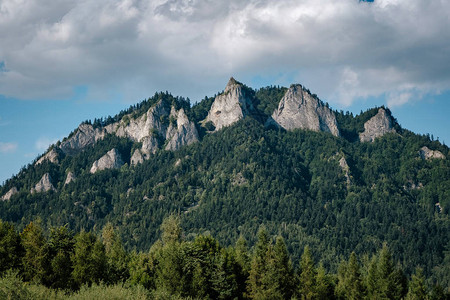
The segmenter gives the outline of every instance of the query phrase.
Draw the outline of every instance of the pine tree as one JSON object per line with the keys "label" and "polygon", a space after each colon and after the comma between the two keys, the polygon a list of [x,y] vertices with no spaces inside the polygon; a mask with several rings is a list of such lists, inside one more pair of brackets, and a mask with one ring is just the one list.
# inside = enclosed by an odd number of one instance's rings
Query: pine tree
{"label": "pine tree", "polygon": [[74,241],[72,232],[65,225],[60,227],[52,228],[50,234],[48,245],[50,256],[51,271],[48,277],[48,283],[51,287],[63,289],[72,287],[72,277],[71,277],[73,269],[71,258],[74,250]]}
{"label": "pine tree", "polygon": [[22,262],[24,274],[24,279],[27,281],[33,281],[37,282],[42,283],[46,275],[49,271],[48,269],[49,267],[46,261],[47,255],[46,240],[42,229],[40,225],[40,221],[39,220],[35,222],[30,222],[24,229],[20,236],[25,253],[22,259]]}
{"label": "pine tree", "polygon": [[122,242],[119,236],[115,231],[111,223],[109,221],[104,227],[102,231],[102,237],[103,243],[105,247],[105,251],[107,259],[108,269],[108,278],[109,282],[114,283],[121,281],[125,281],[129,277],[129,273],[127,265],[129,259],[127,254],[122,244]]}
{"label": "pine tree", "polygon": [[347,299],[362,299],[364,296],[364,287],[360,271],[359,265],[357,261],[356,254],[352,251],[348,262],[342,262],[338,270],[338,285],[336,288],[336,293],[340,298]]}
{"label": "pine tree", "polygon": [[24,251],[21,243],[19,235],[15,232],[14,226],[7,222],[0,221],[0,277],[6,270],[11,269],[18,269],[21,264],[21,257]]}
{"label": "pine tree", "polygon": [[411,279],[409,283],[409,288],[408,293],[406,297],[406,299],[411,300],[425,300],[427,297],[427,292],[425,284],[425,279],[422,272],[422,269],[418,268],[417,268],[415,272],[416,273],[411,276]]}
{"label": "pine tree", "polygon": [[250,273],[249,271],[248,287],[249,297],[253,299],[266,299],[266,289],[264,279],[267,273],[267,256],[270,244],[269,245],[269,240],[268,233],[264,225],[259,228],[258,235],[258,240],[255,246],[251,266]]}
{"label": "pine tree", "polygon": [[300,265],[299,292],[302,299],[310,300],[316,298],[316,270],[314,266],[314,262],[312,258],[309,246],[308,245],[304,247],[304,251],[301,257]]}
{"label": "pine tree", "polygon": [[78,285],[86,284],[90,285],[107,279],[107,264],[104,246],[96,237],[93,233],[82,231],[76,236],[75,249],[72,259],[74,268],[72,274],[74,279]]}

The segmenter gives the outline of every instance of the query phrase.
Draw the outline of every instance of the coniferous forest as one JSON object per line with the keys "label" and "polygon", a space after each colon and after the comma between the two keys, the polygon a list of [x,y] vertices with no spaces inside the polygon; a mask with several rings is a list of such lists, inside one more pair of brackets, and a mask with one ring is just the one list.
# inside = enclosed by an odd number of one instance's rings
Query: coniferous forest
{"label": "coniferous forest", "polygon": [[[157,299],[199,298],[204,299],[446,299],[450,292],[450,152],[448,147],[429,135],[418,135],[404,128],[394,120],[395,132],[389,132],[371,142],[360,142],[358,138],[366,122],[378,113],[377,107],[355,115],[349,112],[334,111],[341,136],[301,129],[287,130],[265,126],[264,122],[277,106],[287,89],[273,86],[256,90],[243,86],[246,95],[252,99],[258,113],[215,132],[204,121],[215,98],[208,97],[192,106],[188,99],[160,92],[115,116],[84,121],[95,129],[137,118],[162,100],[185,112],[188,118],[194,122],[199,134],[199,141],[172,151],[162,148],[151,154],[150,158],[136,165],[131,165],[131,155],[143,144],[124,137],[108,134],[83,150],[69,155],[60,151],[58,164],[47,161],[37,164],[39,157],[0,186],[0,197],[15,188],[16,193],[0,204],[0,298],[41,299],[59,298],[90,299],[99,294],[104,298]],[[106,169],[93,174],[89,171],[93,163],[113,148],[117,149],[124,161],[120,168]],[[46,173],[51,177],[55,189],[45,192],[29,192]],[[440,152],[444,158],[424,159],[419,152],[424,147]],[[65,184],[68,172],[76,174],[76,180]],[[161,123],[175,121],[161,118]],[[60,141],[49,150],[60,146]]]}
{"label": "coniferous forest", "polygon": [[281,235],[271,236],[263,224],[258,230],[256,243],[251,251],[244,237],[239,237],[234,246],[223,247],[212,235],[197,235],[191,242],[185,239],[177,217],[169,216],[161,224],[161,236],[147,252],[126,251],[117,232],[110,223],[105,224],[100,236],[84,231],[75,234],[65,226],[51,228],[47,237],[39,221],[29,223],[20,234],[16,233],[14,226],[6,222],[0,222],[1,260],[0,298],[5,299],[240,299],[444,299],[448,296],[442,286],[429,284],[419,266],[409,278],[400,265],[395,263],[389,248],[385,243],[375,254],[358,256],[354,252],[340,261],[337,271],[333,273],[326,270],[323,265],[315,260],[308,245],[303,249],[299,263],[293,264],[284,239]]}

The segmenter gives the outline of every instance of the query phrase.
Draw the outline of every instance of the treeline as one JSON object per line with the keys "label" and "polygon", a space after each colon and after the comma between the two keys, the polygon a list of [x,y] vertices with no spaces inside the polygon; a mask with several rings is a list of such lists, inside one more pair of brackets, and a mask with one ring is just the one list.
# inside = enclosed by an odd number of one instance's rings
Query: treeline
{"label": "treeline", "polygon": [[84,231],[75,234],[65,226],[51,228],[47,237],[39,221],[31,222],[19,235],[15,230],[14,226],[7,222],[0,221],[0,276],[0,298],[23,299],[34,295],[23,289],[22,280],[40,288],[40,296],[69,297],[81,289],[86,298],[90,286],[107,296],[116,293],[115,297],[134,298],[151,298],[238,299],[447,299],[449,291],[437,286],[428,286],[420,268],[409,279],[405,276],[400,266],[395,263],[386,244],[373,257],[358,257],[353,252],[348,259],[340,262],[337,274],[328,273],[322,264],[317,264],[314,260],[309,246],[305,246],[299,265],[293,265],[284,240],[281,236],[271,237],[264,226],[259,227],[256,245],[250,250],[245,239],[240,237],[234,247],[222,247],[214,237],[200,234],[190,241],[184,240],[178,217],[169,216],[161,226],[161,238],[146,252],[126,252],[120,238],[110,223],[104,227],[100,236]]}

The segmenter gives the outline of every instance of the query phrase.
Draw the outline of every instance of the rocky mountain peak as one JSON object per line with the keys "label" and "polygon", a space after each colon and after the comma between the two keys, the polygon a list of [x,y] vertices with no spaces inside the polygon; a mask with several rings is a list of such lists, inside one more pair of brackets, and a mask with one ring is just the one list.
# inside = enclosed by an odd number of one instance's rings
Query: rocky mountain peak
{"label": "rocky mountain peak", "polygon": [[101,158],[94,162],[90,170],[90,173],[95,173],[102,170],[116,168],[120,168],[124,163],[118,150],[114,148],[113,149],[109,151],[103,156]]}
{"label": "rocky mountain peak", "polygon": [[421,159],[425,160],[436,159],[445,159],[445,157],[443,153],[437,150],[432,150],[425,146],[419,150],[419,154],[421,158]]}
{"label": "rocky mountain peak", "polygon": [[266,123],[266,125],[273,125],[281,127],[287,130],[300,129],[307,129],[315,131],[320,131],[329,132],[336,136],[339,136],[339,131],[334,113],[321,101],[316,97],[312,96],[309,92],[303,89],[301,85],[297,84],[291,86],[286,92],[279,104],[277,109],[273,113]]}
{"label": "rocky mountain peak", "polygon": [[245,93],[242,84],[238,82],[232,77],[229,81],[223,93],[216,97],[207,116],[203,123],[212,122],[216,129],[219,130],[225,126],[229,126],[245,117],[255,110],[252,100]]}
{"label": "rocky mountain peak", "polygon": [[103,139],[106,133],[104,129],[95,128],[95,130],[91,124],[82,123],[77,129],[73,135],[62,142],[60,146],[61,150],[66,154],[72,155],[84,150],[87,147],[95,144],[99,139]]}
{"label": "rocky mountain peak", "polygon": [[57,148],[53,148],[44,155],[37,161],[36,161],[35,165],[39,165],[46,161],[57,164],[59,163],[59,152],[55,149]]}
{"label": "rocky mountain peak", "polygon": [[13,195],[18,193],[18,189],[16,187],[12,187],[9,191],[0,198],[3,202],[4,201],[10,200]]}
{"label": "rocky mountain peak", "polygon": [[382,136],[387,133],[393,132],[395,133],[396,131],[394,127],[394,121],[392,117],[387,112],[384,108],[379,108],[378,113],[364,124],[364,132],[360,133],[359,137],[361,142],[373,142],[377,138]]}
{"label": "rocky mountain peak", "polygon": [[40,180],[35,186],[36,187],[32,188],[30,192],[33,194],[34,193],[39,193],[46,192],[51,190],[56,191],[56,190],[52,183],[52,180],[49,173],[45,173]]}
{"label": "rocky mountain peak", "polygon": [[76,180],[76,176],[75,175],[72,171],[69,171],[66,178],[64,185],[66,185],[70,183],[75,181]]}

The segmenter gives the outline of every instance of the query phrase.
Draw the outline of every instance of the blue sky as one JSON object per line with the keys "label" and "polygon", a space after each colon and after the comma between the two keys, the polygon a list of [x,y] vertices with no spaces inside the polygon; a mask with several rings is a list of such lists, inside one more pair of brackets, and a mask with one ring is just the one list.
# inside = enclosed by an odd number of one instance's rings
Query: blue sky
{"label": "blue sky", "polygon": [[450,54],[450,2],[417,0],[376,0],[371,2],[352,0],[300,0],[209,1],[205,0],[64,0],[56,2],[48,0],[31,0],[21,3],[10,0],[3,0],[0,8],[0,183],[29,163],[53,142],[66,136],[84,120],[115,114],[160,90],[191,98],[192,102],[223,90],[230,75],[254,88],[270,85],[287,85],[300,82],[336,109],[357,113],[377,105],[387,105],[403,127],[418,133],[429,133],[448,144],[450,140]]}

